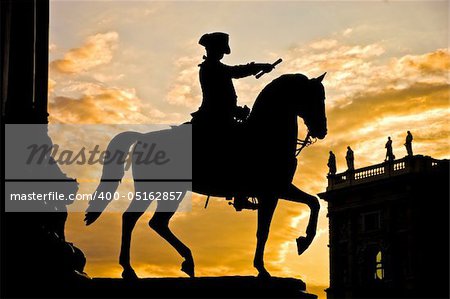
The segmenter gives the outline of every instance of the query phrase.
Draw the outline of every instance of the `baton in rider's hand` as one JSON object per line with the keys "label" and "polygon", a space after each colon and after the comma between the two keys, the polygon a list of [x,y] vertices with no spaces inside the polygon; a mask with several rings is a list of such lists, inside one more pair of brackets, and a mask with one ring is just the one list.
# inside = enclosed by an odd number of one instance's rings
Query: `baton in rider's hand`
{"label": "baton in rider's hand", "polygon": [[[270,72],[271,70],[269,71],[262,71],[255,75],[256,79],[258,79],[266,73]],[[283,61],[282,60],[281,58],[279,59],[275,62],[272,65],[271,63],[272,69],[276,68],[274,67]]]}

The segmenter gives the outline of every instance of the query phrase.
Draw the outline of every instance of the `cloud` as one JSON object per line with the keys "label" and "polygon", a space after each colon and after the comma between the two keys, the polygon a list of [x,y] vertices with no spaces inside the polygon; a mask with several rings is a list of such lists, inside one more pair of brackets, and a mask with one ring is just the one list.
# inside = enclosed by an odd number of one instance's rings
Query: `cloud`
{"label": "cloud", "polygon": [[325,49],[323,50],[334,48],[338,43],[338,41],[334,39],[323,39],[318,41],[317,41],[310,44],[310,47],[314,49]]}
{"label": "cloud", "polygon": [[[332,105],[341,103],[335,99],[336,94],[342,96],[359,89],[363,89],[367,79],[371,77],[376,69],[373,61],[386,52],[382,45],[376,43],[365,45],[350,45],[341,43],[334,39],[324,39],[320,41],[315,41],[310,44],[296,47],[290,49],[285,53],[280,54],[285,58],[286,63],[282,68],[288,72],[296,73],[301,72],[311,77],[321,75],[324,71],[328,72],[326,79],[327,92],[333,96]],[[279,52],[273,56],[280,56]]]}
{"label": "cloud", "polygon": [[53,93],[56,83],[55,81],[50,78],[48,80],[48,94],[49,94]]}
{"label": "cloud", "polygon": [[81,47],[72,49],[67,52],[62,59],[55,60],[49,65],[52,69],[62,73],[79,73],[87,71],[100,65],[103,65],[111,62],[113,56],[113,52],[117,47],[119,36],[117,32],[112,31],[110,32],[96,34],[88,37],[85,42]]}
{"label": "cloud", "polygon": [[431,53],[427,53],[422,55],[408,55],[398,60],[398,64],[404,68],[404,69],[415,70],[425,73],[437,75],[441,76],[447,74],[450,69],[450,57],[448,49],[439,49]]}
{"label": "cloud", "polygon": [[[358,45],[352,46],[333,40],[328,42],[321,41],[326,47],[312,47],[307,45],[291,49],[287,52],[287,72],[303,72],[310,76],[314,76],[324,71],[328,72],[324,82],[327,95],[327,111],[329,123],[329,136],[325,142],[329,142],[330,138],[338,138],[349,141],[361,138],[355,132],[359,129],[376,125],[381,119],[392,116],[413,115],[426,114],[428,110],[448,107],[449,85],[448,73],[450,62],[450,55],[447,49],[438,49],[432,52],[416,55],[409,55],[387,59],[379,57],[387,51],[381,44]],[[404,123],[403,128],[413,124]]]}
{"label": "cloud", "polygon": [[[388,60],[383,57],[386,53],[386,49],[382,44],[376,43],[365,45],[348,45],[333,39],[325,39],[313,42],[309,45],[300,46],[292,48],[283,54],[287,63],[283,67],[288,72],[301,72],[311,76],[316,76],[327,70],[326,84],[327,92],[331,97],[331,105],[341,105],[349,102],[349,97],[359,94],[379,93],[381,89],[388,89],[405,90],[416,83],[448,83],[447,73],[449,68],[449,52],[445,49],[438,49],[431,53],[425,53],[421,55],[408,55],[398,58],[394,57]],[[279,56],[279,52],[273,56]]]}
{"label": "cloud", "polygon": [[50,122],[75,123],[113,123],[117,124],[124,123],[140,123],[148,121],[150,118],[142,114],[142,104],[139,98],[137,98],[135,90],[129,89],[108,88],[92,84],[84,90],[83,95],[78,98],[74,98],[62,96],[56,96],[49,102],[50,118]]}
{"label": "cloud", "polygon": [[346,37],[351,35],[353,31],[353,30],[352,28],[349,28],[345,29],[342,33],[342,35]]}
{"label": "cloud", "polygon": [[[373,65],[368,71],[367,75],[361,78],[357,84],[357,78],[347,77],[347,82],[350,87],[343,93],[336,88],[332,93],[336,96],[338,105],[331,105],[329,112],[330,126],[336,131],[348,135],[350,139],[354,130],[374,124],[380,119],[391,116],[416,115],[425,114],[430,110],[448,107],[449,90],[448,86],[449,80],[447,76],[449,53],[437,49],[436,52],[413,56],[411,55],[392,60],[389,64],[379,66]],[[412,126],[411,122],[403,124]]]}
{"label": "cloud", "polygon": [[[50,63],[49,94],[49,119],[50,123],[128,124],[133,123],[137,124],[142,123],[176,123],[180,121],[181,115],[175,112],[164,112],[149,104],[139,97],[135,87],[117,86],[126,74],[114,72],[113,59],[114,50],[118,47],[119,36],[117,32],[111,31],[106,33],[99,33],[87,37],[85,42],[81,47],[72,49],[65,54],[63,59],[55,60]],[[102,69],[100,66],[107,67]]]}
{"label": "cloud", "polygon": [[185,56],[175,61],[176,70],[178,74],[173,84],[171,85],[166,98],[167,102],[176,106],[182,106],[190,108],[193,110],[200,106],[202,96],[201,93],[198,76],[199,69],[198,64],[198,59],[193,57]]}
{"label": "cloud", "polygon": [[73,82],[63,89],[63,92],[75,94],[71,96],[59,95],[53,95],[49,101],[50,123],[73,123],[96,124],[155,124],[174,123],[179,122],[181,115],[175,112],[166,113],[156,108],[149,104],[145,104],[143,100],[138,97],[135,88],[123,88],[107,86],[98,83],[78,82]]}

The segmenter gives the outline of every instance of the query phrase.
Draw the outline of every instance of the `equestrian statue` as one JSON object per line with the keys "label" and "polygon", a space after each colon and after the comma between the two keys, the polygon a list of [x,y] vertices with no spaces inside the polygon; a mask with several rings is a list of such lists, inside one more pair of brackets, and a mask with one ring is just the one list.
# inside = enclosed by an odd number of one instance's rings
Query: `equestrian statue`
{"label": "equestrian statue", "polygon": [[[150,133],[126,132],[119,134],[110,141],[107,151],[113,153],[118,151],[125,152],[131,151],[135,193],[149,191],[145,179],[151,165],[136,163],[133,153],[145,151],[144,144],[150,144],[156,137],[169,139],[176,134],[183,134],[184,130],[192,130],[192,186],[190,191],[209,196],[233,199],[236,210],[257,209],[257,243],[253,264],[261,278],[271,277],[264,265],[264,251],[273,215],[279,199],[305,204],[311,209],[305,236],[296,239],[299,256],[309,247],[315,237],[320,206],[317,198],[297,188],[292,182],[297,164],[297,157],[301,150],[317,139],[323,139],[327,133],[327,122],[325,110],[325,92],[322,81],[326,73],[316,78],[308,78],[302,74],[285,74],[272,81],[258,95],[251,110],[247,107],[238,107],[236,93],[231,80],[253,75],[260,76],[271,71],[280,60],[273,64],[250,63],[245,65],[229,66],[219,61],[230,52],[227,33],[216,32],[203,35],[198,43],[206,48],[205,60],[200,65],[200,82],[203,93],[203,101],[198,111],[192,114],[192,120],[188,123],[165,130]],[[191,277],[195,276],[194,261],[191,251],[169,228],[169,222],[182,201],[157,201],[157,209],[148,224],[177,251],[184,260],[180,269]],[[123,268],[122,277],[130,280],[138,278],[130,263],[130,246],[133,227],[152,201],[141,201],[133,199],[122,217],[122,241],[119,262]],[[104,163],[102,178],[96,192],[115,192],[125,174],[124,163]],[[110,201],[91,200],[85,216],[86,225],[92,224],[100,215]],[[298,118],[302,119],[307,129],[307,136],[302,140],[298,139]]]}

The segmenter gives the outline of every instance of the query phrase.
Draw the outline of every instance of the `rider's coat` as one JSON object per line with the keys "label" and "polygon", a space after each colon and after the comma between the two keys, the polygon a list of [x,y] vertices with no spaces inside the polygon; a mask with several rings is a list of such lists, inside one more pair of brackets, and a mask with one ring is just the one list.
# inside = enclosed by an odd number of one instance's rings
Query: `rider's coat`
{"label": "rider's coat", "polygon": [[245,65],[229,66],[224,64],[219,61],[206,58],[204,62],[199,65],[200,69],[199,75],[203,96],[202,104],[195,116],[193,117],[198,118],[219,124],[232,124],[237,105],[237,97],[232,80],[245,77],[256,74],[260,69],[253,62]]}

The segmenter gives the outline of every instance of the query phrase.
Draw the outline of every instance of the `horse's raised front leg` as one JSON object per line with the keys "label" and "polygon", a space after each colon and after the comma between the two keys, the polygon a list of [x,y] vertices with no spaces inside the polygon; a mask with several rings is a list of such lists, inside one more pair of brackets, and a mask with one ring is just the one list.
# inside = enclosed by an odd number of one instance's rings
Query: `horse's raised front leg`
{"label": "horse's raised front leg", "polygon": [[173,234],[169,227],[169,222],[171,218],[174,214],[178,206],[173,204],[173,201],[171,207],[169,202],[158,202],[158,208],[153,216],[149,222],[149,226],[163,238],[171,245],[175,248],[178,253],[186,260],[182,262],[181,270],[187,274],[191,277],[195,277],[194,266],[194,262],[191,251],[188,247]]}
{"label": "horse's raised front leg", "polygon": [[301,255],[311,244],[316,234],[317,227],[318,217],[320,206],[318,199],[314,196],[308,194],[299,189],[295,186],[291,184],[287,192],[281,196],[286,200],[307,204],[311,211],[310,217],[306,231],[306,237],[301,236],[296,239],[297,243],[298,254]]}
{"label": "horse's raised front leg", "polygon": [[264,264],[264,253],[265,245],[269,235],[270,225],[272,220],[273,214],[277,205],[278,198],[271,196],[267,196],[259,199],[258,215],[257,234],[257,243],[254,260],[254,266],[259,272],[258,276],[263,278],[270,277],[269,272],[265,269]]}

